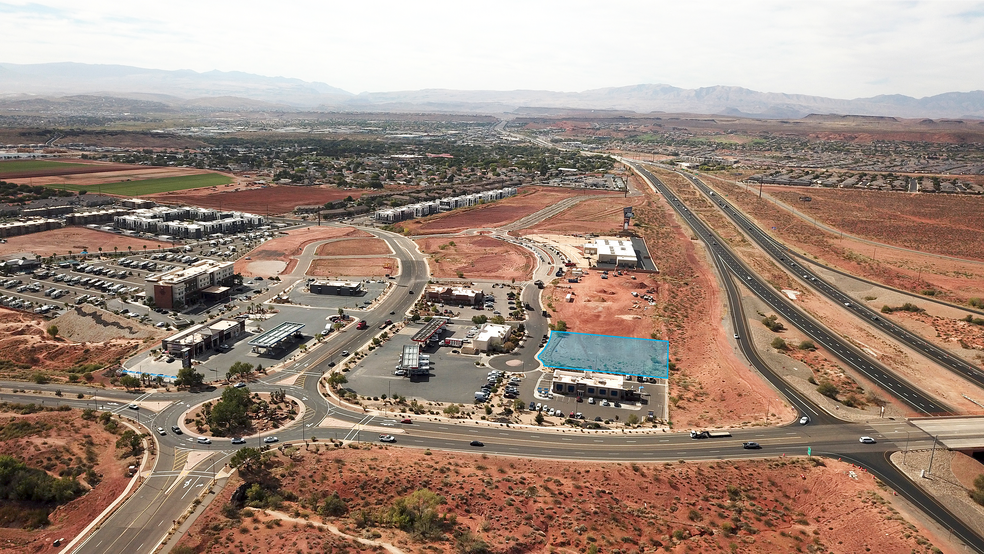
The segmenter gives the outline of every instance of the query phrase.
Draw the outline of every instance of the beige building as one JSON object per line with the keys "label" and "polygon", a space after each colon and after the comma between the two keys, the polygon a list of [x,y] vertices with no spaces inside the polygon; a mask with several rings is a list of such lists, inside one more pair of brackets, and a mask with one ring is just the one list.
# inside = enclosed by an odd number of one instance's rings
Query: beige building
{"label": "beige building", "polygon": [[584,244],[583,248],[585,256],[596,256],[596,265],[610,265],[620,267],[636,268],[638,261],[634,248],[631,241],[614,239],[597,238],[593,242]]}
{"label": "beige building", "polygon": [[147,279],[147,298],[153,298],[156,306],[170,309],[191,304],[202,298],[218,300],[228,296],[230,287],[233,283],[234,265],[232,261],[222,262],[205,259],[184,268],[178,268]]}

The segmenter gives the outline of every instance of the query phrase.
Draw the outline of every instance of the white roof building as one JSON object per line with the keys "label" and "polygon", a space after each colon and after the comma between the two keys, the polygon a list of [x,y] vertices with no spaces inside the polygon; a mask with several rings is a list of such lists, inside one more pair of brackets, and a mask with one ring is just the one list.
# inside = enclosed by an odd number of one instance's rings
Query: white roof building
{"label": "white roof building", "polygon": [[502,344],[512,331],[510,325],[503,325],[487,323],[480,328],[477,336],[473,340],[473,345],[476,350],[481,351],[486,351]]}
{"label": "white roof building", "polygon": [[597,238],[593,242],[584,244],[584,251],[585,255],[590,255],[597,256],[597,264],[610,264],[623,267],[636,267],[638,262],[635,251],[631,241],[625,240]]}

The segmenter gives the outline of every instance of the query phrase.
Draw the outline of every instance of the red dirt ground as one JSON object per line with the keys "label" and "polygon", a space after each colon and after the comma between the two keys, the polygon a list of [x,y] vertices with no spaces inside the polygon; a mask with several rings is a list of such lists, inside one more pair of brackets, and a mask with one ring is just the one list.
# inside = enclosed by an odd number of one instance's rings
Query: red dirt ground
{"label": "red dirt ground", "polygon": [[390,248],[383,240],[376,238],[365,239],[340,240],[324,244],[318,247],[315,255],[322,256],[339,256],[362,255],[384,255],[393,254]]}
{"label": "red dirt ground", "polygon": [[[769,193],[802,212],[832,227],[863,238],[925,252],[978,260],[984,260],[984,198],[966,195],[916,194],[876,191],[835,190],[810,188],[766,187]],[[798,197],[809,194],[812,202],[799,202]]]}
{"label": "red dirt ground", "polygon": [[165,242],[149,241],[86,228],[74,226],[7,238],[6,244],[0,244],[0,256],[20,255],[29,257],[35,254],[45,257],[53,255],[67,255],[70,251],[77,255],[87,247],[91,255],[98,255],[100,246],[103,253],[114,253],[114,246],[120,252],[127,252],[129,246],[134,253],[144,250],[144,245],[148,249],[167,248],[172,245]]}
{"label": "red dirt ground", "polygon": [[636,196],[625,198],[612,198],[585,200],[551,218],[545,220],[533,226],[520,230],[518,234],[583,234],[616,235],[621,231],[624,219],[623,214],[623,207],[637,207],[643,205],[646,201],[646,196]]}
{"label": "red dirt ground", "polygon": [[394,275],[398,273],[398,263],[395,258],[382,257],[378,258],[348,258],[314,259],[305,274],[309,276],[322,277],[354,276],[363,277],[382,277],[387,274]]}
{"label": "red dirt ground", "polygon": [[[248,254],[251,260],[246,260],[244,256],[235,262],[234,271],[248,277],[255,276],[248,268],[252,262],[261,261],[281,261],[287,263],[287,268],[280,273],[288,275],[296,264],[296,256],[300,255],[306,246],[314,242],[345,237],[355,238],[372,237],[369,233],[350,227],[307,227],[288,231],[286,236],[280,235],[261,244]],[[261,272],[262,276],[267,276],[268,272]]]}
{"label": "red dirt ground", "polygon": [[435,278],[455,278],[460,270],[465,279],[526,280],[531,279],[535,261],[532,253],[525,249],[498,239],[482,236],[462,236],[452,238],[428,238],[416,240],[421,251],[431,255],[430,268]]}
{"label": "red dirt ground", "polygon": [[17,179],[37,179],[36,185],[48,183],[42,178],[52,176],[124,171],[147,170],[146,166],[97,162],[88,160],[72,159],[50,159],[45,161],[70,163],[90,166],[88,167],[73,166],[55,167],[25,171],[2,173],[2,180],[21,183]]}
{"label": "red dirt ground", "polygon": [[[51,541],[61,538],[73,538],[123,492],[129,480],[125,475],[126,468],[134,459],[118,459],[115,444],[117,436],[105,430],[101,423],[82,419],[80,409],[23,415],[0,410],[0,417],[6,425],[12,422],[25,422],[43,426],[37,434],[4,440],[0,444],[0,452],[13,455],[31,467],[40,468],[49,465],[48,472],[56,478],[63,469],[79,467],[82,459],[88,463],[87,444],[91,444],[93,469],[102,479],[85,494],[58,508],[49,515],[50,525],[34,531],[0,527],[0,552],[21,554],[52,551]],[[85,484],[85,474],[76,479]]]}
{"label": "red dirt ground", "polygon": [[365,192],[361,190],[341,189],[330,186],[311,186],[271,185],[240,190],[235,190],[247,185],[226,185],[220,188],[209,188],[178,191],[145,196],[143,198],[174,204],[188,204],[197,206],[227,210],[236,210],[263,215],[274,215],[292,212],[297,206],[308,205],[322,205],[326,203],[344,199],[349,196],[356,200]]}
{"label": "red dirt ground", "polygon": [[[294,451],[292,461],[276,450],[267,468],[299,501],[283,503],[275,514],[253,509],[230,520],[222,510],[241,480],[236,474],[178,544],[202,553],[234,552],[252,545],[268,552],[309,551],[331,552],[381,550],[315,527],[323,521],[354,537],[370,537],[403,553],[433,552],[450,554],[459,552],[580,554],[586,552],[723,552],[770,553],[800,551],[805,543],[828,552],[928,552],[936,538],[907,520],[896,508],[890,491],[881,491],[873,476],[846,463],[826,460],[818,467],[804,459],[791,458],[741,462],[617,464],[524,459],[412,450],[395,447],[332,448],[322,443]],[[438,540],[421,540],[381,522],[394,501],[426,488],[444,499],[437,512],[455,516]],[[315,511],[333,491],[347,504],[348,515],[323,519]],[[488,548],[468,550],[454,533],[482,541]],[[354,517],[370,515],[368,526],[356,527]]]}
{"label": "red dirt ground", "polygon": [[[495,228],[513,222],[553,204],[563,199],[575,196],[591,196],[598,195],[599,191],[548,187],[533,187],[522,187],[518,195],[485,205],[459,209],[425,218],[398,223],[395,225],[410,229],[410,233],[419,235],[453,233],[475,228]],[[621,197],[621,194],[613,193],[613,197]]]}
{"label": "red dirt ground", "polygon": [[[637,280],[612,275],[605,281],[593,270],[579,284],[556,282],[556,289],[549,283],[543,297],[551,302],[547,309],[554,310],[553,321],[564,320],[572,331],[668,340],[675,369],[670,376],[671,420],[677,428],[761,423],[765,421],[765,409],[774,393],[767,384],[752,376],[747,367],[737,356],[728,331],[721,323],[724,317],[721,294],[704,252],[698,249],[662,199],[647,189],[642,189],[648,201],[634,210],[639,227],[632,228],[641,232],[661,273],[653,274],[634,272]],[[771,417],[792,418],[794,414],[790,407],[772,401]],[[633,290],[642,295],[650,289],[657,305],[653,306],[630,295]],[[576,294],[573,304],[564,301],[569,285]]]}
{"label": "red dirt ground", "polygon": [[[708,184],[716,188],[766,229],[776,228],[775,232],[780,240],[826,264],[834,266],[848,273],[896,288],[920,294],[927,290],[936,290],[939,298],[961,304],[971,298],[984,296],[984,266],[978,263],[941,259],[935,256],[875,247],[823,231],[767,201],[758,200],[757,195],[745,194],[744,187],[713,176],[704,175]],[[979,236],[978,241],[984,240],[984,236],[969,229],[982,227],[978,220],[984,220],[984,200],[966,196],[950,196],[919,194],[914,197],[903,193],[877,193],[873,191],[836,191],[810,188],[806,192],[835,193],[842,203],[851,198],[851,192],[858,199],[890,197],[891,201],[883,206],[878,202],[875,209],[885,211],[886,206],[907,205],[906,198],[927,199],[931,208],[924,209],[936,214],[922,224],[912,223],[912,229],[922,229],[927,235],[906,232],[901,234],[925,237],[927,247],[914,246],[924,251],[937,248],[949,235],[935,236],[934,232],[951,233],[955,225],[965,225],[969,237]],[[976,220],[948,223],[943,214],[951,201],[971,201],[982,210]],[[794,198],[789,204],[799,209],[812,203],[800,203]],[[890,224],[886,223],[886,227],[878,232],[883,236]],[[845,210],[858,210],[845,205]],[[979,251],[972,257],[981,258]],[[959,213],[968,214],[964,207]],[[898,239],[897,242],[917,239]],[[966,254],[973,253],[964,248]]]}
{"label": "red dirt ground", "polygon": [[[12,366],[0,371],[2,378],[27,379],[34,371],[65,370],[73,366],[95,364],[100,367],[116,363],[142,345],[149,344],[166,333],[95,308],[76,308],[53,320],[48,320],[36,315],[0,307],[0,360],[7,360],[24,366]],[[98,312],[101,321],[111,323],[106,326],[84,314],[88,312]],[[46,332],[50,325],[58,326],[58,336],[54,339]],[[55,380],[67,380],[67,374],[49,374]]]}

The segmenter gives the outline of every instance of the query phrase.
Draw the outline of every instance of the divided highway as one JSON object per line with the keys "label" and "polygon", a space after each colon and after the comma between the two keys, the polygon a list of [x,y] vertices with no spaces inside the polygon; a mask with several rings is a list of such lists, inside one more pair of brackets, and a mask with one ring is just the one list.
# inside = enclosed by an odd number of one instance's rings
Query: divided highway
{"label": "divided highway", "polygon": [[[777,292],[770,284],[763,282],[697,217],[654,175],[634,162],[622,160],[647,179],[655,190],[666,197],[670,204],[709,248],[713,256],[729,269],[751,291],[770,306],[778,314],[794,325],[818,344],[824,347],[843,362],[918,413],[930,415],[953,414],[952,408],[938,401],[896,375],[889,369],[870,358],[855,347],[826,329]],[[738,340],[746,341],[747,337]]]}
{"label": "divided highway", "polygon": [[984,388],[984,373],[978,367],[890,321],[880,316],[877,312],[858,302],[830,283],[804,265],[797,264],[793,257],[800,256],[775,240],[733,207],[731,203],[715,193],[700,179],[686,173],[679,173],[686,178],[711,201],[717,205],[744,233],[778,263],[786,265],[795,271],[805,284],[829,299],[843,306],[856,315],[868,320],[900,342],[922,354],[948,370]]}

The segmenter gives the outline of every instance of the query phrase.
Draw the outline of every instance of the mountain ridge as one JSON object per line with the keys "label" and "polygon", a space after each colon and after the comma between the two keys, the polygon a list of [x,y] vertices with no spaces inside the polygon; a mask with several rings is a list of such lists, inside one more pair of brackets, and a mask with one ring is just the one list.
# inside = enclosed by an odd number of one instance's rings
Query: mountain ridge
{"label": "mountain ridge", "polygon": [[527,89],[503,91],[429,88],[420,90],[352,93],[325,83],[286,77],[269,77],[238,71],[159,70],[120,65],[58,62],[43,64],[18,64],[0,63],[0,98],[26,95],[58,97],[89,96],[110,96],[163,103],[174,108],[257,110],[385,111],[450,111],[499,115],[534,109],[620,110],[641,113],[661,112],[740,116],[767,119],[801,118],[811,114],[865,115],[911,118],[984,118],[984,91],[950,92],[922,98],[915,98],[898,94],[884,94],[866,98],[840,99],[794,93],[761,92],[741,87],[722,85],[687,89],[659,83],[600,88],[577,92],[561,92]]}

